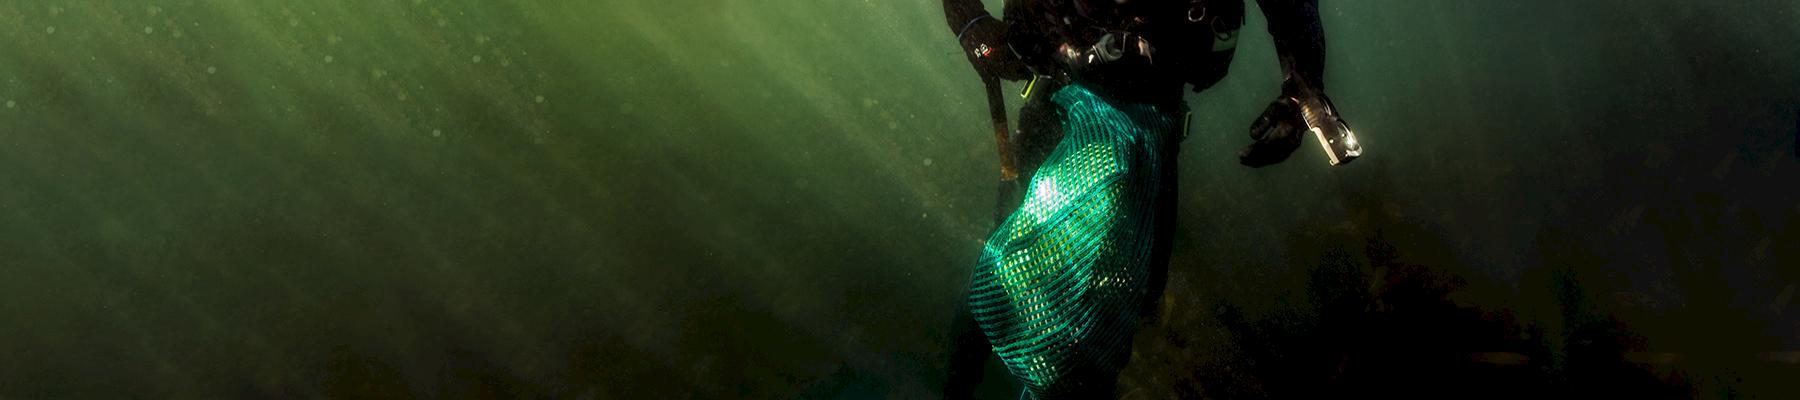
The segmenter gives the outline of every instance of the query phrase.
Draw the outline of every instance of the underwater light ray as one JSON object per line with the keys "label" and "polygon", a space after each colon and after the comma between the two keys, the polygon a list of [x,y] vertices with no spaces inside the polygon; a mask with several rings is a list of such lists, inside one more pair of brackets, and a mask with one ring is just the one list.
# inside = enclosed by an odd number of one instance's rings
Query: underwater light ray
{"label": "underwater light ray", "polygon": [[[853,101],[844,91],[821,80],[811,78],[811,74],[798,73],[785,75],[779,81],[793,92],[807,96],[805,100],[794,102],[804,105],[811,115],[821,117],[828,121],[832,131],[841,132],[845,142],[858,151],[853,159],[870,160],[868,164],[882,166],[866,171],[880,175],[874,179],[898,182],[910,192],[913,204],[929,204],[946,197],[946,191],[942,190],[936,175],[924,174],[905,174],[906,167],[916,165],[915,161],[905,158],[904,152],[891,151],[900,144],[889,135],[869,134],[880,131],[869,126],[854,113],[839,112],[851,109]],[[805,71],[813,67],[801,49],[790,46],[779,46],[768,40],[778,40],[782,35],[761,18],[739,18],[730,20],[730,30],[752,47],[773,49],[763,54],[764,63],[773,69]],[[933,222],[939,227],[938,231],[972,242],[981,240],[971,227],[955,225],[954,219],[942,218]],[[970,142],[979,143],[983,135],[975,134],[970,136]],[[974,94],[979,92],[971,88],[969,93]]]}

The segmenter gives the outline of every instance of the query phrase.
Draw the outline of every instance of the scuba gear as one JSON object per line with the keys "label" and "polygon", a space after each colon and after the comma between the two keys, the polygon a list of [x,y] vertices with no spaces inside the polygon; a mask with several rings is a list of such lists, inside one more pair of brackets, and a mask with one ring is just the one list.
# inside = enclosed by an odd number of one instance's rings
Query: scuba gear
{"label": "scuba gear", "polygon": [[[1036,73],[1058,78],[1065,82],[1086,82],[1103,95],[1121,100],[1149,102],[1180,101],[1179,83],[1192,84],[1196,92],[1207,89],[1224,78],[1233,59],[1245,12],[1243,0],[1139,1],[1109,0],[1041,0],[1009,3],[1006,12],[1011,28],[1012,45],[1020,58]],[[1258,0],[1266,14],[1274,13],[1269,22],[1285,77],[1283,97],[1268,107],[1250,131],[1255,142],[1240,154],[1240,163],[1257,168],[1285,161],[1299,145],[1301,134],[1309,132],[1319,138],[1332,166],[1344,164],[1360,156],[1361,150],[1353,133],[1323,93],[1323,36],[1315,0]]]}
{"label": "scuba gear", "polygon": [[1327,155],[1330,165],[1336,166],[1352,161],[1361,156],[1362,149],[1354,133],[1345,121],[1339,117],[1335,106],[1327,96],[1320,95],[1311,97],[1306,100],[1294,99],[1299,105],[1302,117],[1311,132],[1315,134]]}
{"label": "scuba gear", "polygon": [[[1148,87],[1160,89],[1170,83],[1189,83],[1198,91],[1208,88],[1224,78],[1234,56],[1238,34],[1243,24],[1244,9],[1243,0],[1140,1],[1134,2],[1086,0],[1008,1],[1006,16],[1011,25],[1009,36],[1020,58],[1038,74],[1054,77],[1066,82],[1078,80],[1096,84],[1095,89],[1104,92],[1134,91]],[[1158,92],[1144,99],[1165,100],[1171,96],[1179,98],[1179,93]]]}
{"label": "scuba gear", "polygon": [[[1083,82],[1102,95],[1115,99],[1139,102],[1180,102],[1179,83],[1191,84],[1196,92],[1212,87],[1228,73],[1246,11],[1242,0],[1140,1],[1106,0],[1040,0],[1008,2],[1006,11],[1011,49],[1034,73],[1054,78],[1063,83]],[[1354,134],[1323,93],[1323,38],[1315,0],[1258,0],[1265,12],[1283,16],[1269,19],[1285,78],[1283,97],[1268,107],[1250,131],[1255,143],[1240,153],[1240,163],[1259,168],[1285,161],[1298,146],[1302,131],[1318,137],[1332,166],[1350,162],[1362,154]]]}
{"label": "scuba gear", "polygon": [[[1191,2],[1186,16],[1189,23],[1178,26],[1178,36],[1191,39],[1164,45],[1171,50],[1166,54],[1177,69],[1183,71],[1186,82],[1192,85],[1195,93],[1209,88],[1223,79],[1229,71],[1230,64],[1234,59],[1239,35],[1244,24],[1245,10],[1242,0],[1196,1]],[[1212,40],[1193,40],[1200,37],[1208,37]],[[1204,42],[1205,48],[1199,48]]]}
{"label": "scuba gear", "polygon": [[1284,94],[1269,105],[1250,129],[1250,136],[1255,142],[1239,153],[1240,164],[1258,168],[1283,162],[1297,149],[1304,133],[1311,133],[1318,138],[1327,155],[1329,163],[1334,166],[1344,164],[1360,157],[1362,150],[1354,133],[1339,115],[1330,99],[1319,92],[1299,89],[1291,80],[1284,88]]}

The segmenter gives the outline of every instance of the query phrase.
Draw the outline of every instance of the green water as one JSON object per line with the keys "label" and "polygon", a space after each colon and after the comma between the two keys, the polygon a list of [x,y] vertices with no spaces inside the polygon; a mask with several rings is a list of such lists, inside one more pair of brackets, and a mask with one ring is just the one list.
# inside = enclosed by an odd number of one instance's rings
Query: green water
{"label": "green water", "polygon": [[[0,1],[0,398],[492,398],[926,398],[941,385],[947,328],[991,220],[995,163],[982,94],[933,1],[114,1]],[[1514,351],[1533,354],[1531,382],[1584,380],[1590,321],[1617,321],[1622,358],[1682,353],[1682,362],[1633,364],[1655,383],[1686,382],[1697,397],[1793,393],[1792,365],[1752,355],[1800,348],[1800,305],[1789,304],[1800,278],[1795,117],[1800,100],[1800,4],[1793,1],[1368,1],[1326,2],[1330,92],[1369,150],[1358,163],[1331,169],[1309,141],[1289,163],[1256,171],[1235,164],[1244,129],[1278,89],[1274,55],[1255,10],[1230,79],[1188,99],[1196,114],[1181,156],[1181,210],[1165,322],[1142,333],[1121,387],[1134,398],[1279,396],[1322,372],[1298,353],[1377,355],[1406,324],[1406,303],[1435,304],[1512,322],[1442,346],[1455,351]],[[1403,300],[1393,271],[1429,271],[1424,300]],[[1343,313],[1333,311],[1342,288],[1375,288]]]}

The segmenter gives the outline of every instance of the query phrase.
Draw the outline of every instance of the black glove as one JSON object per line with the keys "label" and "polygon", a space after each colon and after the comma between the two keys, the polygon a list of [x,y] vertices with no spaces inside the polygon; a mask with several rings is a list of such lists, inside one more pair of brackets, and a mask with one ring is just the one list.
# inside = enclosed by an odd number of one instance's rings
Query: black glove
{"label": "black glove", "polygon": [[1283,85],[1283,94],[1268,106],[1250,128],[1250,136],[1255,142],[1239,153],[1240,164],[1258,168],[1283,162],[1297,149],[1305,136],[1312,133],[1315,128],[1326,131],[1330,137],[1344,136],[1339,131],[1348,132],[1348,126],[1338,115],[1328,98],[1321,91],[1306,89],[1289,81]]}
{"label": "black glove", "polygon": [[967,28],[961,33],[960,42],[964,54],[979,75],[984,79],[1024,80],[1030,77],[1030,71],[1006,43],[1007,24],[997,19],[983,16],[967,24]]}

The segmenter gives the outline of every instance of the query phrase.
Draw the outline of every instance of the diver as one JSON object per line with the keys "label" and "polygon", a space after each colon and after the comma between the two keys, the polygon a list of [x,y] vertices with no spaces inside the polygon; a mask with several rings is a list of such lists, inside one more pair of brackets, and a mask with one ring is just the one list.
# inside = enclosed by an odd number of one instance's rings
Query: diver
{"label": "diver", "polygon": [[[1006,0],[1002,20],[990,15],[979,0],[944,0],[946,20],[969,61],[988,88],[992,108],[999,80],[1027,81],[1018,129],[1007,136],[1003,109],[994,112],[1002,162],[997,224],[977,260],[968,291],[954,322],[945,398],[970,398],[989,357],[998,356],[1031,398],[1114,398],[1117,377],[1130,358],[1131,340],[1141,322],[1154,321],[1164,284],[1174,227],[1178,144],[1186,137],[1188,110],[1183,98],[1187,85],[1200,92],[1225,78],[1245,16],[1245,0]],[[1258,168],[1284,162],[1309,132],[1318,138],[1333,166],[1358,158],[1362,149],[1323,91],[1325,43],[1316,0],[1256,0],[1267,19],[1283,72],[1280,94],[1249,127],[1253,143],[1239,153],[1240,164]]]}

